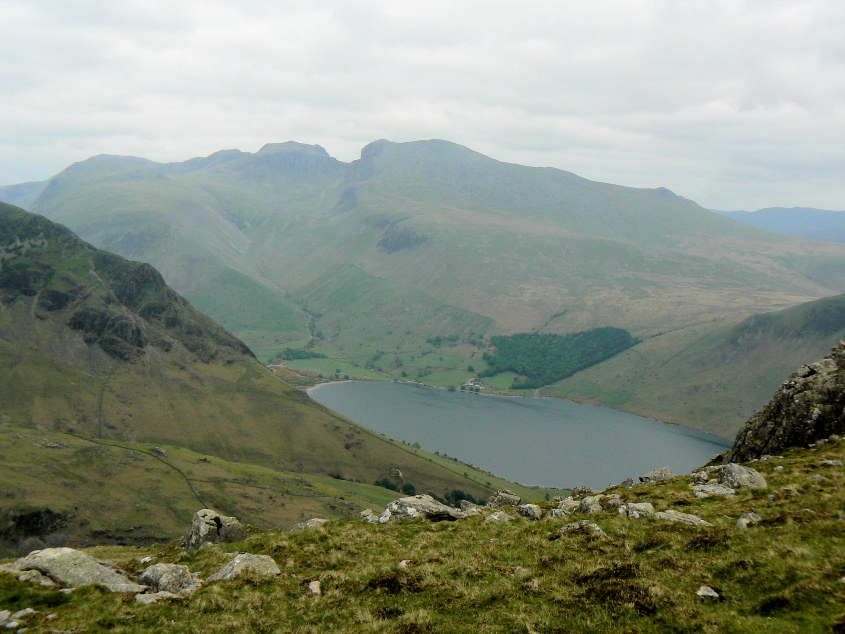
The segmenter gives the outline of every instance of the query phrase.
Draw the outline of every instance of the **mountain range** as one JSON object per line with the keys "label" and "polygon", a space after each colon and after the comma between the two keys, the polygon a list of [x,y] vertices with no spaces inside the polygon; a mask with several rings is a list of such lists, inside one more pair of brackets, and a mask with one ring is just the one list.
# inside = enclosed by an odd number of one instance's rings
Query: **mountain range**
{"label": "mountain range", "polygon": [[[493,335],[523,332],[564,334],[612,325],[644,341],[630,350],[545,390],[653,415],[658,398],[660,418],[731,436],[771,391],[773,376],[788,373],[797,358],[814,358],[832,346],[842,330],[837,321],[813,337],[788,338],[795,354],[782,361],[776,347],[759,348],[759,357],[731,353],[732,329],[751,328],[753,341],[772,317],[751,317],[787,309],[845,292],[845,245],[778,235],[723,217],[665,189],[639,189],[589,181],[566,171],[506,164],[446,141],[375,142],[350,164],[335,160],[321,147],[290,142],[267,145],[254,154],[231,149],[184,162],[163,164],[132,157],[100,156],[75,164],[47,181],[0,188],[0,197],[66,225],[96,246],[155,265],[176,290],[243,340],[262,361],[271,361],[285,348],[305,349],[321,356],[289,363],[321,373],[417,379],[437,385],[456,385],[486,368],[483,356]],[[767,388],[749,391],[729,381],[717,400],[706,397],[717,366],[698,363],[697,350],[717,358],[732,356],[731,372],[753,381],[765,379]],[[512,376],[489,379],[493,387],[509,387]],[[695,398],[672,391],[679,379]],[[585,376],[598,377],[590,389],[577,384]]]}
{"label": "mountain range", "polygon": [[722,211],[716,212],[725,216],[756,227],[779,233],[805,238],[828,241],[845,242],[845,212],[799,207],[792,208],[774,207],[751,212],[745,211]]}

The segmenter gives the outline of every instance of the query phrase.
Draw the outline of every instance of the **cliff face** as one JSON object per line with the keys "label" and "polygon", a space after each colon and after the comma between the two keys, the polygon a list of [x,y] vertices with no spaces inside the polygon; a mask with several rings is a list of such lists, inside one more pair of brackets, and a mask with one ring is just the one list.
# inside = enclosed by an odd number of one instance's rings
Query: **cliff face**
{"label": "cliff face", "polygon": [[803,366],[795,372],[782,384],[769,404],[753,416],[740,431],[727,458],[728,462],[742,462],[757,458],[764,454],[775,454],[788,447],[799,446],[805,447],[816,440],[827,438],[833,434],[845,434],[845,349],[845,342],[841,342],[827,357],[815,363]]}

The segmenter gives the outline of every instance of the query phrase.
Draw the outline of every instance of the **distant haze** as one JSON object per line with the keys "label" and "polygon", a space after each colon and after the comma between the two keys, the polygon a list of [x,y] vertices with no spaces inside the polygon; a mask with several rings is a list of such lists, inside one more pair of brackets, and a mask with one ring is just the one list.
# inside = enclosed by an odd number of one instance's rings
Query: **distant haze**
{"label": "distant haze", "polygon": [[841,36],[845,5],[837,0],[678,3],[667,0],[589,3],[472,1],[412,3],[318,1],[165,2],[8,0],[0,5],[0,185],[44,179],[72,163],[100,153],[143,156],[159,161],[180,160],[230,147],[254,152],[266,142],[292,140],[320,144],[342,161],[354,160],[365,143],[380,137],[398,141],[443,137],[501,160],[570,170],[591,179],[641,187],[664,186],[711,209],[752,209],[774,206],[845,208],[845,45]]}

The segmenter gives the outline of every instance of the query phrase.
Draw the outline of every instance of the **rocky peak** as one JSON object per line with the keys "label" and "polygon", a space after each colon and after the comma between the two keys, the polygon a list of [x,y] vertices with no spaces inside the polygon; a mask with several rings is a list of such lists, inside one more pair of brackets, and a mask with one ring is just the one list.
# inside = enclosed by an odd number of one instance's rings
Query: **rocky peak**
{"label": "rocky peak", "polygon": [[731,450],[726,458],[726,462],[745,462],[766,454],[775,454],[788,447],[798,446],[805,447],[814,442],[832,435],[845,433],[845,352],[845,342],[841,342],[827,357],[817,362],[803,366],[792,374],[780,387],[769,404],[753,416],[740,431]]}

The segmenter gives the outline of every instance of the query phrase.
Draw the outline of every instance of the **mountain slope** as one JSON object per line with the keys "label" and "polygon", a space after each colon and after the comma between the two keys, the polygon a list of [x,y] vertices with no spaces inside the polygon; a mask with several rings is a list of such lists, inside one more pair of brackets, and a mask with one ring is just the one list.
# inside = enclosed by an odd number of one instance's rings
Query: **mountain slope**
{"label": "mountain slope", "polygon": [[565,395],[576,399],[607,404],[626,410],[693,427],[729,438],[752,414],[766,403],[772,393],[804,359],[821,357],[845,337],[845,294],[814,301],[780,311],[755,315],[735,322],[694,327],[654,337],[613,358],[543,390],[549,395]]}
{"label": "mountain slope", "polygon": [[[65,228],[15,207],[0,203],[0,409],[3,424],[44,434],[67,433],[113,443],[166,443],[233,462],[277,470],[336,476],[370,484],[400,467],[406,482],[441,495],[455,487],[479,496],[488,494],[494,478],[459,464],[444,466],[435,458],[387,440],[329,412],[267,371],[242,343],[171,290],[154,268],[90,247]],[[36,504],[38,499],[29,495],[21,503]]]}
{"label": "mountain slope", "polygon": [[[567,172],[505,164],[444,140],[396,144],[379,140],[363,148],[360,160],[341,164],[319,147],[292,143],[270,144],[254,154],[231,150],[180,163],[158,164],[138,158],[98,157],[72,166],[46,183],[0,190],[0,194],[31,198],[33,210],[65,223],[96,245],[155,264],[173,286],[238,335],[266,361],[284,348],[314,345],[329,358],[326,368],[365,367],[374,356],[402,357],[404,364],[432,352],[431,341],[459,341],[449,351],[437,346],[442,365],[430,369],[438,375],[478,365],[490,336],[523,332],[567,334],[610,325],[640,338],[736,323],[749,315],[782,309],[845,291],[845,245],[784,237],[724,218],[664,189],[636,189],[589,181]],[[394,378],[407,371],[398,367],[382,369]],[[641,392],[640,401],[653,400],[655,393]]]}
{"label": "mountain slope", "polygon": [[717,213],[752,226],[771,231],[803,238],[828,241],[845,242],[845,212],[806,208],[784,208],[776,207],[757,210],[753,212],[739,211],[721,211]]}

